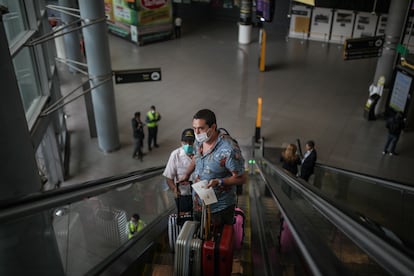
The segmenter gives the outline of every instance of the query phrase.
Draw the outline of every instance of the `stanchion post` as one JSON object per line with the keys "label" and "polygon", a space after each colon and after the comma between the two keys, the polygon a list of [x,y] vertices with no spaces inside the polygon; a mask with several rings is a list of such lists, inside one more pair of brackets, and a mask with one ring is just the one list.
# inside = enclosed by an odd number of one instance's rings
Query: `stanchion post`
{"label": "stanchion post", "polygon": [[256,143],[259,142],[261,135],[261,126],[262,108],[262,98],[260,97],[258,97],[258,104],[257,113],[256,122],[255,135],[255,139]]}
{"label": "stanchion post", "polygon": [[260,53],[259,70],[262,72],[266,71],[265,70],[265,62],[266,44],[266,32],[262,27],[261,32],[261,49]]}

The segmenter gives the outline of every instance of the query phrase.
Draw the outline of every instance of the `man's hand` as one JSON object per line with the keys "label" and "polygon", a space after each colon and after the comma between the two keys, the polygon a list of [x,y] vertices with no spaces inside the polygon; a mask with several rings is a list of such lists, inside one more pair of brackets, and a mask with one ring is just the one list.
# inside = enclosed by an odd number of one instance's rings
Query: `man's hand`
{"label": "man's hand", "polygon": [[181,184],[182,183],[189,182],[189,180],[190,176],[186,174],[187,175],[185,175],[181,178],[179,179],[178,183]]}
{"label": "man's hand", "polygon": [[221,185],[221,180],[219,179],[213,179],[209,181],[207,187],[205,188],[211,188],[211,187],[213,188],[218,186]]}

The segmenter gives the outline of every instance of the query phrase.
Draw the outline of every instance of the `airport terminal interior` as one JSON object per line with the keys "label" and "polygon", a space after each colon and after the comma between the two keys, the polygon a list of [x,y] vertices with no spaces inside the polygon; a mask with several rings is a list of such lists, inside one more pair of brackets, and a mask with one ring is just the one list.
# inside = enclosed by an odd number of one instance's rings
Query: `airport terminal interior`
{"label": "airport terminal interior", "polygon": [[[259,51],[259,28],[252,28],[252,43],[245,45],[238,44],[238,24],[231,21],[197,21],[192,19],[183,23],[182,38],[140,47],[112,35],[108,36],[113,70],[152,68],[161,68],[162,80],[158,82],[118,84],[114,87],[121,144],[121,149],[110,154],[101,155],[96,139],[90,139],[84,105],[81,99],[66,106],[67,123],[71,136],[71,159],[70,176],[64,185],[111,175],[112,172],[125,172],[135,169],[165,164],[170,151],[178,145],[181,131],[191,125],[192,117],[199,109],[208,108],[216,113],[219,126],[225,128],[243,145],[249,145],[255,132],[258,96],[263,100],[261,135],[268,146],[280,148],[299,139],[304,143],[308,140],[314,140],[318,151],[318,162],[332,166],[409,184],[414,183],[414,175],[410,169],[414,156],[414,149],[411,145],[414,138],[412,132],[403,132],[397,147],[398,156],[383,156],[382,152],[387,136],[384,118],[369,122],[364,116],[364,107],[369,95],[369,87],[373,81],[377,62],[377,58],[344,61],[342,57],[343,50],[342,45],[287,38],[288,24],[271,24],[267,35],[266,72],[260,72],[258,67]],[[163,118],[160,123],[159,140],[161,147],[148,154],[142,164],[130,158],[133,143],[129,120],[137,110],[145,114],[151,105],[155,106]],[[78,76],[62,71],[60,77],[63,93],[79,85]]]}
{"label": "airport terminal interior", "polygon": [[[381,114],[374,120],[367,120],[364,110],[374,78],[379,58],[343,60],[343,44],[289,37],[289,17],[290,1],[277,1],[273,23],[262,23],[266,34],[265,71],[259,71],[260,50],[260,26],[252,26],[250,44],[239,44],[239,25],[236,18],[206,15],[198,17],[183,13],[181,38],[158,41],[140,46],[111,33],[107,35],[112,71],[161,68],[161,81],[113,84],[120,148],[106,153],[101,149],[97,137],[91,137],[84,97],[64,105],[58,112],[65,118],[68,146],[64,180],[57,183],[44,183],[45,195],[34,195],[33,200],[46,208],[30,207],[31,199],[2,207],[17,215],[28,205],[24,218],[16,221],[6,212],[0,216],[10,227],[1,231],[1,240],[10,239],[3,245],[0,271],[7,273],[22,272],[25,268],[16,268],[20,258],[5,257],[4,252],[18,242],[10,236],[19,236],[22,244],[37,235],[31,234],[24,238],[11,232],[29,222],[37,227],[39,219],[45,221],[39,229],[54,232],[51,236],[43,235],[30,251],[30,256],[43,254],[45,261],[33,266],[43,275],[171,275],[176,256],[168,250],[167,218],[175,209],[170,191],[167,202],[162,199],[162,172],[171,152],[179,146],[182,130],[192,127],[192,116],[200,109],[209,108],[216,114],[218,127],[225,128],[241,147],[248,180],[238,198],[238,204],[246,213],[244,246],[234,254],[233,275],[406,275],[413,268],[414,244],[413,236],[414,132],[407,130],[402,133],[396,149],[397,155],[382,154],[387,137],[386,118]],[[309,184],[283,172],[279,160],[282,149],[291,143],[300,143],[303,150],[308,139],[314,141],[318,156],[316,172]],[[132,157],[134,143],[130,121],[138,110],[142,120],[153,104],[161,116],[158,126],[158,148],[148,149],[146,127],[142,161]],[[130,241],[123,237],[115,241],[104,235],[104,219],[95,219],[103,211],[111,210],[118,222],[127,221],[133,212],[138,212],[148,225],[141,234]],[[56,62],[56,68],[61,92],[64,97],[87,79],[82,73],[72,71],[63,62]],[[258,98],[262,99],[260,139],[255,140]],[[290,245],[283,249],[283,229],[290,229]],[[386,248],[386,254],[371,244]],[[40,250],[40,243],[51,244]],[[12,206],[23,207],[19,212]]]}

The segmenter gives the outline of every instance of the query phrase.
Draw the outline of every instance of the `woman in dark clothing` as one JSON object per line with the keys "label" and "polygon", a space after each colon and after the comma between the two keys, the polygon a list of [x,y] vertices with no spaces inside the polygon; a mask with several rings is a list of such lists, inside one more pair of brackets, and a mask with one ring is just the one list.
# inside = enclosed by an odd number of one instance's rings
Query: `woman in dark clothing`
{"label": "woman in dark clothing", "polygon": [[280,159],[283,168],[291,173],[296,176],[298,172],[298,167],[301,163],[300,157],[296,154],[297,150],[297,149],[296,145],[290,143],[282,153]]}

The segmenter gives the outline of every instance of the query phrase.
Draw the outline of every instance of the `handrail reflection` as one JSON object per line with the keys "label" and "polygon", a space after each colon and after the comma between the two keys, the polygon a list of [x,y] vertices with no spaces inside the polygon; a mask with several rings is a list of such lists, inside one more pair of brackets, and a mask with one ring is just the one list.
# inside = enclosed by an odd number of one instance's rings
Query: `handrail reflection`
{"label": "handrail reflection", "polygon": [[164,167],[158,167],[149,169],[105,178],[87,182],[55,190],[50,191],[24,199],[13,202],[1,207],[0,214],[0,222],[3,223],[11,219],[29,215],[44,210],[60,206],[86,198],[98,195],[108,191],[131,183],[137,181],[142,181],[148,179],[161,173]]}

